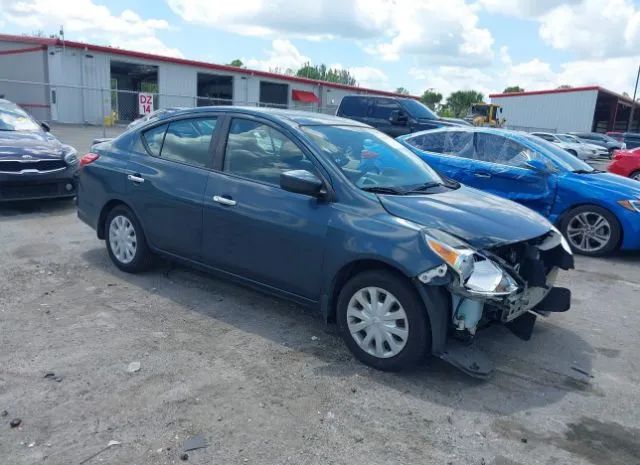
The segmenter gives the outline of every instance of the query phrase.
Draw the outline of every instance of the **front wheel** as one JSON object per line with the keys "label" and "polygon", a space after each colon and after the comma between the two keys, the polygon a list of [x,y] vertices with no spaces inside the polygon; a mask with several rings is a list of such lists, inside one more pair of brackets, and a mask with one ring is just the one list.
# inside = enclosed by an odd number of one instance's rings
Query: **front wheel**
{"label": "front wheel", "polygon": [[122,204],[112,209],[107,216],[105,227],[106,233],[106,244],[109,256],[115,265],[123,271],[133,273],[145,270],[152,264],[152,255],[147,245],[145,237],[137,219],[131,210]]}
{"label": "front wheel", "polygon": [[640,181],[640,170],[639,170],[632,173],[631,172],[630,178],[636,180],[636,181]]}
{"label": "front wheel", "polygon": [[605,255],[611,252],[618,246],[621,236],[621,228],[617,219],[614,215],[607,210],[594,205],[585,205],[571,210],[565,217],[562,222],[561,227],[563,233],[574,251],[580,254],[590,256],[600,256]]}
{"label": "front wheel", "polygon": [[385,270],[375,270],[361,273],[350,279],[340,292],[337,304],[337,317],[339,329],[343,340],[354,355],[365,364],[384,371],[396,371],[412,366],[423,360],[431,346],[431,331],[423,302],[408,280]]}

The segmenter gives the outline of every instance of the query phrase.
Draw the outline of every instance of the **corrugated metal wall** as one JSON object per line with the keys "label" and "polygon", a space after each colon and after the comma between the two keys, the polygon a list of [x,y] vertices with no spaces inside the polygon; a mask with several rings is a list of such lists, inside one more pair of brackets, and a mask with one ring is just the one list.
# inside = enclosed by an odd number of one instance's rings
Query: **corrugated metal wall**
{"label": "corrugated metal wall", "polygon": [[507,127],[520,130],[531,131],[565,132],[574,131],[586,132],[591,131],[597,96],[597,90],[513,96],[492,97],[491,102],[502,106]]}

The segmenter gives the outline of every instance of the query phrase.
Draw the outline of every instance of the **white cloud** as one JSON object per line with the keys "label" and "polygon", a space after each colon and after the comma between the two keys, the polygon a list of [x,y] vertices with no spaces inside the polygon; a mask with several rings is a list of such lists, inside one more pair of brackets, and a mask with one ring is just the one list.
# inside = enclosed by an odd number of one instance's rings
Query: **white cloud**
{"label": "white cloud", "polygon": [[389,78],[385,72],[378,68],[369,66],[344,67],[342,64],[336,63],[328,66],[329,68],[338,70],[347,69],[352,76],[356,79],[358,86],[383,90],[393,90],[396,88],[391,86]]}
{"label": "white cloud", "polygon": [[20,1],[0,0],[0,20],[32,30],[42,30],[46,32],[57,32],[62,24],[67,38],[71,40],[81,35],[89,40],[114,46],[163,55],[182,56],[178,49],[166,46],[156,35],[158,31],[171,29],[168,22],[160,19],[144,19],[134,11],[126,9],[116,16],[105,6],[96,4],[91,0],[67,0],[60,2],[53,2],[45,0],[24,0]]}
{"label": "white cloud", "polygon": [[297,48],[288,40],[280,39],[272,40],[272,48],[264,52],[268,57],[264,59],[252,58],[242,60],[248,68],[261,70],[265,71],[282,72],[289,70],[296,71],[306,63],[311,62],[310,58],[301,54]]}
{"label": "white cloud", "polygon": [[554,0],[479,0],[478,3],[487,10],[492,13],[523,18],[527,18],[536,17],[552,10],[562,4],[578,4],[583,0],[566,0],[562,1]]}
{"label": "white cloud", "polygon": [[367,51],[386,60],[397,60],[401,54],[419,55],[431,63],[454,64],[466,63],[474,65],[488,64],[493,56],[492,48],[493,38],[489,30],[479,27],[475,8],[461,0],[419,0],[318,0],[303,2],[296,0],[238,0],[230,2],[212,2],[208,0],[167,0],[170,7],[185,21],[204,25],[231,32],[262,37],[301,37],[309,39],[353,38],[364,44]]}

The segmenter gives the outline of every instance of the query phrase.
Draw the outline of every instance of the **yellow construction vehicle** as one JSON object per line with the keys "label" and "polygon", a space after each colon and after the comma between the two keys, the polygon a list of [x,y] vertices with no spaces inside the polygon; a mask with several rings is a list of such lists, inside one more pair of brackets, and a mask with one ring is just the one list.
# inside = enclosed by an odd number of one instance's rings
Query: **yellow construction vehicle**
{"label": "yellow construction vehicle", "polygon": [[502,116],[502,109],[500,105],[484,103],[476,103],[471,106],[467,115],[464,119],[475,126],[498,127],[503,127],[506,120]]}

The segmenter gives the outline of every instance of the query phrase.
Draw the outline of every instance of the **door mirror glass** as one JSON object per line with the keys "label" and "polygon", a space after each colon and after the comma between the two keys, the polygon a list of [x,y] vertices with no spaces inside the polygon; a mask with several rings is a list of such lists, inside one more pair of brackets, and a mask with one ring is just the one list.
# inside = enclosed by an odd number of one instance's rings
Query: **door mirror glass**
{"label": "door mirror glass", "polygon": [[406,114],[401,110],[393,110],[390,115],[389,118],[390,123],[394,125],[406,125],[408,121],[408,118]]}
{"label": "door mirror glass", "polygon": [[323,183],[316,175],[306,170],[290,170],[280,173],[280,187],[285,190],[291,192],[318,197],[323,193]]}
{"label": "door mirror glass", "polygon": [[39,123],[42,129],[46,132],[50,132],[51,129],[49,125],[45,122],[41,122]]}

